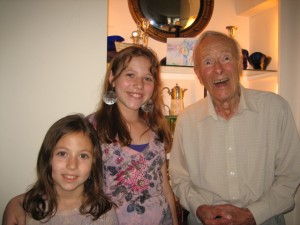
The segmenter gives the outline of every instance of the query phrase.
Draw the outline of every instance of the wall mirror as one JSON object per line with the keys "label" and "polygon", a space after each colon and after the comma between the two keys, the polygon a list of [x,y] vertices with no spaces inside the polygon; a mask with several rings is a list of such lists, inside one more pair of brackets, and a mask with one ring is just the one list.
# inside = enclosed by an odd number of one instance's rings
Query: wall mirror
{"label": "wall mirror", "polygon": [[129,9],[132,16],[137,25],[140,24],[143,18],[150,20],[150,25],[148,31],[149,36],[156,40],[163,42],[166,42],[167,38],[172,37],[194,37],[197,35],[206,27],[210,20],[213,12],[214,0],[128,0]]}

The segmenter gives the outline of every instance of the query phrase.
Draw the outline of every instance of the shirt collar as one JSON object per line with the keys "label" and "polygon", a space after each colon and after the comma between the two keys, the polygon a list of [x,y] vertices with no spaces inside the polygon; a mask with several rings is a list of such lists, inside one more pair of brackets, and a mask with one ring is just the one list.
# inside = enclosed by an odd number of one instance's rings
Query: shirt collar
{"label": "shirt collar", "polygon": [[[244,110],[248,110],[253,112],[257,112],[258,111],[257,107],[251,98],[249,98],[249,94],[248,90],[241,85],[240,86],[240,91],[241,91],[239,108],[237,114],[242,114]],[[209,117],[211,117],[215,120],[218,120],[218,116],[213,105],[211,97],[209,93],[207,95],[205,104],[207,105],[207,109],[209,110],[205,110],[202,114],[199,119],[201,121]]]}
{"label": "shirt collar", "polygon": [[241,85],[240,86],[241,94],[240,98],[240,102],[238,112],[239,114],[243,112],[244,110],[248,110],[254,112],[258,112],[257,106],[256,105],[253,100],[249,97],[249,90],[245,88]]}

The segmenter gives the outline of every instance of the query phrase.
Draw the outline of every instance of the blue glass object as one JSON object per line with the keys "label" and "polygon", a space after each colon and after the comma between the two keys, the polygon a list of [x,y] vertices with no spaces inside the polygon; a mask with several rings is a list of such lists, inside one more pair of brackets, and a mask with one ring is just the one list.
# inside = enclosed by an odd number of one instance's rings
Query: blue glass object
{"label": "blue glass object", "polygon": [[248,58],[249,63],[251,64],[254,69],[263,70],[265,70],[269,64],[271,60],[271,57],[267,56],[264,54],[260,52],[253,52]]}
{"label": "blue glass object", "polygon": [[123,37],[116,35],[111,35],[113,36],[108,36],[107,39],[107,51],[116,51],[115,44],[116,40],[117,42],[121,42],[125,40]]}

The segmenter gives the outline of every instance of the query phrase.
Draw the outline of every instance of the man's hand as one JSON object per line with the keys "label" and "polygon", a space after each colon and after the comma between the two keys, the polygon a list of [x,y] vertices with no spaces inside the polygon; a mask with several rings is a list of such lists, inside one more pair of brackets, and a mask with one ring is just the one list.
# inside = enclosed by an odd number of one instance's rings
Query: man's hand
{"label": "man's hand", "polygon": [[7,205],[4,212],[3,217],[2,225],[25,225],[25,213],[22,206],[23,201],[24,197],[24,194],[20,195],[19,195],[10,200]]}
{"label": "man's hand", "polygon": [[197,216],[201,221],[203,224],[208,225],[227,225],[232,224],[232,216],[224,210],[223,209],[216,206],[200,205],[202,206],[199,206],[196,212]]}
{"label": "man's hand", "polygon": [[206,225],[256,225],[255,219],[254,218],[251,212],[246,208],[240,208],[229,204],[225,204],[223,205],[219,205],[211,206],[205,205],[199,206],[196,213],[198,218]]}
{"label": "man's hand", "polygon": [[222,205],[218,206],[220,207],[232,216],[232,223],[234,225],[256,225],[255,219],[254,218],[251,212],[246,208],[241,208],[228,204],[224,204],[226,205]]}

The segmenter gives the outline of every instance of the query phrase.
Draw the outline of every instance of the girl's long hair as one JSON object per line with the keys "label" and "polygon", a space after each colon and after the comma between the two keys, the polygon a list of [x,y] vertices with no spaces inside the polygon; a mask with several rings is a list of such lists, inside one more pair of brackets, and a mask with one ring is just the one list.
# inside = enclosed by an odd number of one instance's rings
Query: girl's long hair
{"label": "girl's long hair", "polygon": [[[159,141],[163,142],[167,153],[171,147],[171,133],[167,122],[163,114],[163,100],[161,95],[162,85],[162,81],[160,75],[160,69],[158,60],[156,54],[148,48],[136,45],[137,46],[131,46],[124,49],[117,53],[110,63],[105,78],[102,91],[103,91],[102,96],[108,91],[113,90],[112,84],[128,66],[133,57],[144,57],[150,61],[151,66],[150,71],[154,78],[155,86],[151,99],[152,99],[154,106],[152,112],[145,113],[141,108],[139,111],[140,116],[144,118],[150,129],[156,133]],[[117,137],[122,146],[126,146],[130,144],[132,140],[124,118],[123,117],[117,105],[118,104],[109,105],[105,104],[101,98],[98,109],[95,114],[95,118],[98,135],[101,143],[110,143],[115,142]],[[112,82],[109,81],[109,77],[111,73],[114,77]]]}
{"label": "girl's long hair", "polygon": [[59,140],[66,135],[76,133],[82,132],[91,140],[93,147],[93,159],[90,177],[84,184],[84,189],[82,199],[82,204],[79,210],[81,214],[91,214],[94,220],[98,219],[103,214],[110,210],[113,204],[109,200],[104,193],[103,188],[103,176],[102,153],[97,134],[92,125],[80,114],[75,114],[64,117],[53,124],[49,129],[43,141],[38,155],[37,166],[37,180],[30,189],[26,192],[23,204],[23,208],[30,216],[36,220],[49,220],[56,214],[58,205],[57,200],[57,194],[52,176],[52,162],[51,164],[54,149]]}

